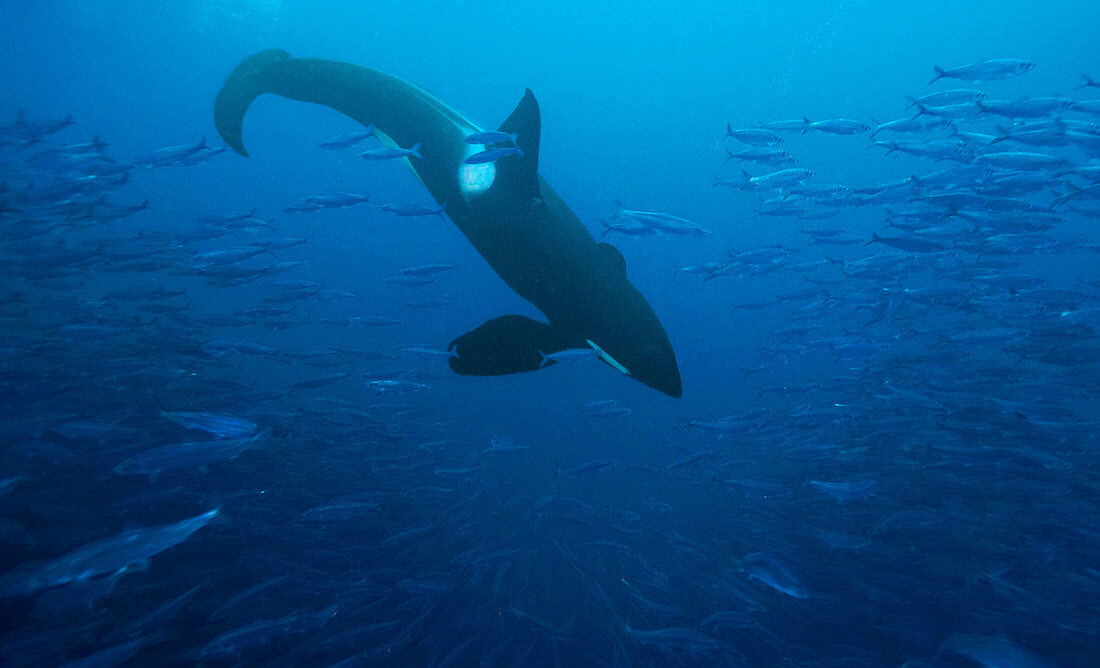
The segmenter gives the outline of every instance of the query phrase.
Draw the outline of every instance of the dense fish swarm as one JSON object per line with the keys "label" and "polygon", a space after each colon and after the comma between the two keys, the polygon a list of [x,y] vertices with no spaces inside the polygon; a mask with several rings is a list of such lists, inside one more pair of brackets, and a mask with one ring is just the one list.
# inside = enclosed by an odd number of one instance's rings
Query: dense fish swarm
{"label": "dense fish swarm", "polygon": [[[600,450],[600,434],[641,414],[611,398],[577,406],[575,430],[591,439],[589,456],[562,462],[553,447],[499,434],[478,438],[437,411],[445,349],[411,340],[398,351],[347,345],[402,325],[403,319],[365,312],[352,292],[310,281],[307,239],[284,237],[254,210],[206,214],[187,225],[168,220],[128,184],[135,168],[194,168],[225,151],[198,141],[164,148],[126,164],[99,138],[72,144],[74,118],[36,121],[23,115],[0,125],[0,569],[0,659],[6,665],[117,664],[454,665],[743,665],[748,666],[1093,665],[1100,649],[1100,530],[1097,389],[1100,385],[1100,282],[1057,273],[1059,258],[1100,252],[1088,239],[1100,216],[1100,102],[1084,99],[994,100],[978,89],[959,87],[915,98],[904,117],[876,125],[845,118],[785,120],[726,130],[728,161],[757,171],[718,178],[715,197],[759,198],[758,216],[800,221],[804,246],[740,248],[676,268],[684,281],[752,281],[768,273],[798,277],[803,287],[735,307],[773,313],[783,322],[742,379],[780,406],[668,425],[642,415],[655,444],[623,462]],[[923,161],[912,177],[874,184],[819,184],[809,166],[790,167],[807,132],[838,142],[873,137],[872,149]],[[712,248],[717,226],[623,207],[603,223],[603,234],[696,237],[695,248]],[[383,280],[410,295],[409,310],[459,305],[438,289],[457,266],[421,263]],[[1027,73],[1032,63],[1004,58],[934,72],[960,86]],[[336,192],[285,203],[288,214],[367,204],[367,195]],[[251,304],[219,313],[195,295],[247,289]],[[442,208],[390,201],[376,206],[395,216],[444,216]],[[844,224],[853,210],[880,212],[881,225],[870,235]],[[324,150],[355,148],[372,137],[371,130],[327,139]],[[545,363],[596,364],[591,350],[547,354]],[[276,331],[306,331],[314,347],[280,345]],[[409,149],[366,149],[370,161],[417,156]],[[471,142],[502,140],[486,132]]]}

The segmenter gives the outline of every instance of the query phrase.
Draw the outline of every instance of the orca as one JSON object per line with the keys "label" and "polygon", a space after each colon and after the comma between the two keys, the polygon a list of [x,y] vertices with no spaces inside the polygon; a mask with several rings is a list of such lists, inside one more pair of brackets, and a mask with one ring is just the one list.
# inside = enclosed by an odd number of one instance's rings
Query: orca
{"label": "orca", "polygon": [[498,316],[451,342],[449,365],[457,374],[487,376],[532,371],[554,363],[542,364],[545,355],[572,348],[592,347],[611,367],[673,398],[682,396],[681,378],[669,338],[648,302],[627,278],[625,258],[614,247],[596,241],[573,212],[538,173],[541,123],[538,103],[529,88],[498,131],[515,136],[517,152],[490,163],[466,164],[465,159],[490,147],[466,143],[466,136],[484,131],[422,88],[377,70],[344,62],[298,58],[274,48],[246,58],[232,72],[216,97],[214,114],[217,130],[230,148],[248,158],[242,138],[243,119],[251,102],[263,93],[324,105],[374,129],[385,145],[405,147],[421,144],[421,158],[406,161],[437,203],[507,285],[546,316],[546,323],[517,315]]}

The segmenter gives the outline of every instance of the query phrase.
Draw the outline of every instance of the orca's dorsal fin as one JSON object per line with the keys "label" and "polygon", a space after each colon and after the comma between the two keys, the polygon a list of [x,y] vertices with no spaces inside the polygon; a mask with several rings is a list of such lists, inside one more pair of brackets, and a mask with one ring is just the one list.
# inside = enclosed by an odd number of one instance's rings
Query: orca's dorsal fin
{"label": "orca's dorsal fin", "polygon": [[598,246],[604,254],[616,267],[620,271],[625,274],[627,266],[626,265],[626,261],[619,250],[607,243],[598,243]]}
{"label": "orca's dorsal fin", "polygon": [[526,88],[525,94],[511,114],[499,128],[499,132],[516,135],[515,144],[523,153],[509,156],[496,162],[497,177],[495,185],[499,184],[515,195],[526,199],[540,197],[538,177],[538,162],[541,128],[541,120],[539,106],[531,90]]}

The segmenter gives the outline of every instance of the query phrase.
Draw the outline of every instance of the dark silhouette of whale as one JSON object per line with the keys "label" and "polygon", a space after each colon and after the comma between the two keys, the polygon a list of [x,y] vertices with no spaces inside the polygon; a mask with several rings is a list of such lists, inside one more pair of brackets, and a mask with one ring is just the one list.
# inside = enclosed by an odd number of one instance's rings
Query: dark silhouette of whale
{"label": "dark silhouette of whale", "polygon": [[465,164],[466,158],[489,147],[467,144],[465,137],[482,130],[418,86],[373,69],[342,62],[293,58],[283,50],[267,50],[249,57],[234,69],[215,101],[215,124],[225,142],[243,156],[249,156],[242,142],[242,120],[253,99],[266,93],[328,106],[365,125],[373,124],[386,145],[408,147],[420,143],[422,158],[409,163],[432,196],[506,284],[546,315],[549,325],[516,314],[495,318],[451,342],[450,366],[457,374],[496,375],[535,370],[545,365],[543,355],[573,348],[593,347],[607,364],[672,397],[682,396],[681,378],[669,339],[649,304],[628,280],[623,256],[609,244],[597,243],[576,216],[537,173],[541,123],[538,105],[529,89],[499,131],[517,136],[516,144],[522,152],[484,164]]}

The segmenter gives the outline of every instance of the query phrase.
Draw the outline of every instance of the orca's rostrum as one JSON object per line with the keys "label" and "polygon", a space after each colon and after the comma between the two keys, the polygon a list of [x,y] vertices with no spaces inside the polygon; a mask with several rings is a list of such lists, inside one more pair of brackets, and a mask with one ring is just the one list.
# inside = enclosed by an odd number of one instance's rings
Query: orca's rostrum
{"label": "orca's rostrum", "polygon": [[577,217],[537,173],[540,135],[540,112],[530,89],[498,131],[515,136],[516,152],[494,162],[467,164],[465,160],[489,147],[466,143],[466,136],[483,131],[422,88],[373,69],[337,61],[293,58],[283,50],[267,50],[251,56],[237,66],[215,99],[215,124],[224,141],[241,155],[248,156],[242,141],[242,120],[253,99],[266,93],[328,106],[377,131],[377,135],[389,147],[421,146],[422,159],[412,159],[410,165],[437,203],[446,205],[446,213],[508,286],[547,316],[548,325],[519,315],[498,316],[450,343],[456,354],[448,363],[456,373],[470,375],[499,375],[535,370],[543,366],[544,355],[572,348],[592,347],[608,365],[672,397],[682,396],[681,378],[669,339],[649,304],[627,279],[624,257],[611,245],[596,242]]}

